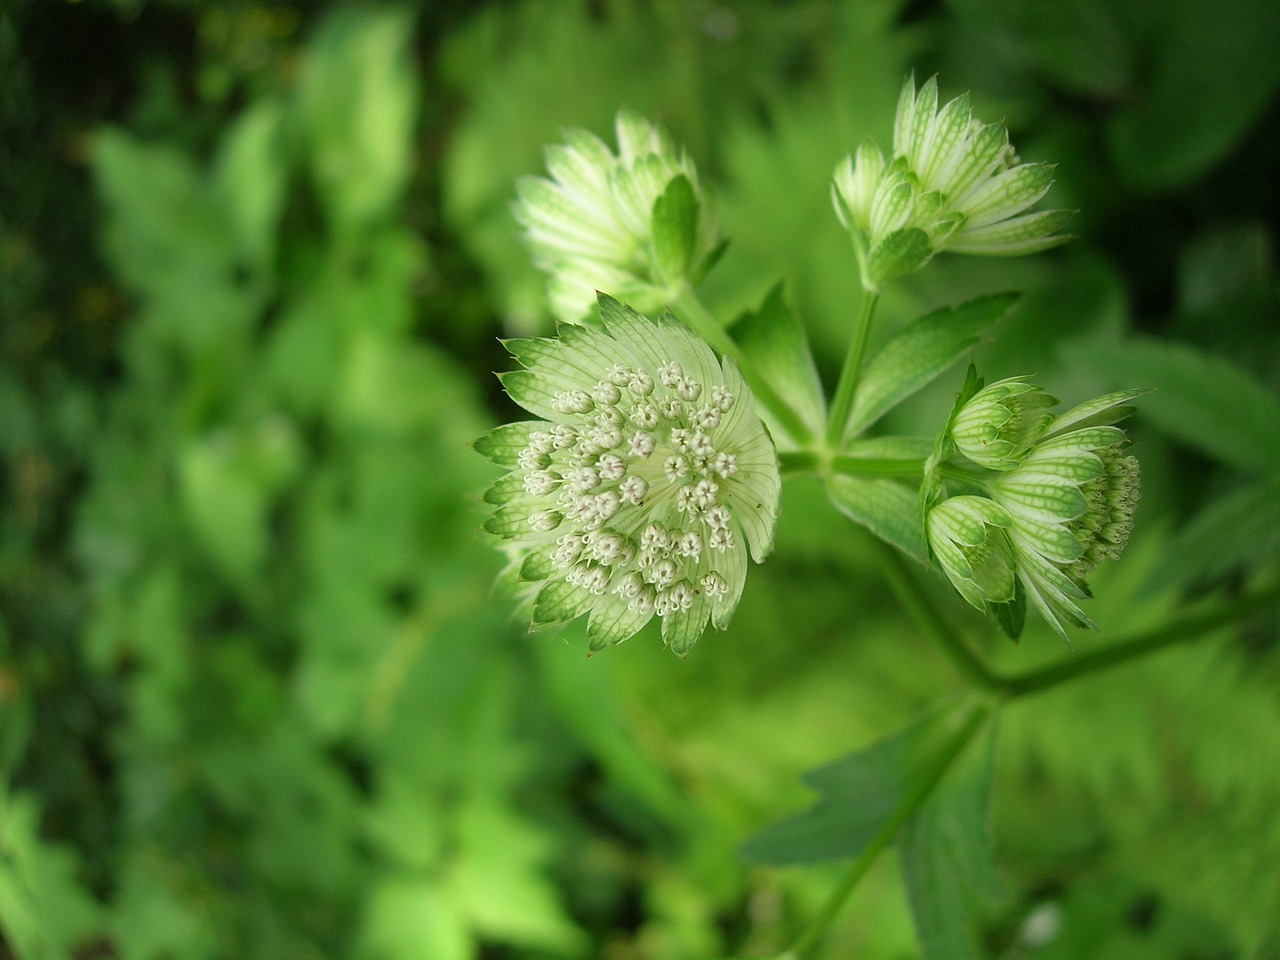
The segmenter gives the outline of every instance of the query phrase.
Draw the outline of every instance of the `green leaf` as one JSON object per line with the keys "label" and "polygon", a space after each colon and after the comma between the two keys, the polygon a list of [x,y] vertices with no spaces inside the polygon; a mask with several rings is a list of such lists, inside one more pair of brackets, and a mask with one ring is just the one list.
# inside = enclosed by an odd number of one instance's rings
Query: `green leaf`
{"label": "green leaf", "polygon": [[983,332],[1009,312],[1020,297],[1015,293],[1002,293],[977,298],[957,306],[944,308],[917,319],[896,333],[866,366],[855,397],[847,434],[858,435],[888,411],[922,388],[962,357],[978,342]]}
{"label": "green leaf", "polygon": [[927,555],[921,519],[917,489],[888,478],[871,478],[835,474],[828,480],[827,487],[831,501],[844,514],[890,544],[900,549],[923,564]]}
{"label": "green leaf", "polygon": [[1250,483],[1214,500],[1184,526],[1165,548],[1162,562],[1154,567],[1145,585],[1150,590],[1181,586],[1197,581],[1219,577],[1235,569],[1259,567],[1275,554],[1280,545],[1280,472],[1258,482]]}
{"label": "green leaf", "polygon": [[389,216],[412,170],[412,132],[417,109],[418,84],[409,51],[413,17],[407,9],[376,11],[348,9],[327,18],[308,48],[299,99],[303,129],[309,140],[311,173],[329,220],[340,230],[348,232]]}
{"label": "green leaf", "polygon": [[1147,64],[1138,81],[1140,85],[1111,118],[1107,132],[1110,151],[1119,169],[1132,183],[1150,190],[1167,189],[1190,181],[1224,158],[1265,110],[1280,78],[1280,59],[1273,55],[1280,46],[1280,5],[1252,0],[1229,0],[1213,5],[1190,0],[1176,0],[1152,6],[1160,12],[1141,48]]}
{"label": "green leaf", "polygon": [[928,714],[871,746],[804,774],[802,780],[821,795],[809,809],[763,829],[747,840],[740,852],[750,862],[778,866],[812,863],[857,856],[867,846],[907,796],[911,767],[938,721],[938,714]]}
{"label": "green leaf", "polygon": [[279,103],[263,100],[245,112],[230,129],[221,146],[214,168],[216,185],[225,204],[224,208],[239,247],[249,261],[261,268],[268,268],[274,253],[278,223],[283,210],[288,162],[283,134],[284,112]]}
{"label": "green leaf", "polygon": [[732,327],[732,334],[751,362],[752,370],[785,401],[808,432],[802,437],[771,419],[765,406],[760,406],[761,414],[776,434],[780,431],[799,443],[820,435],[825,423],[825,403],[822,386],[803,326],[786,303],[783,293],[783,283],[778,283],[770,292],[758,311],[746,314]]}
{"label": "green leaf", "polygon": [[1280,466],[1280,402],[1255,379],[1230,361],[1181,344],[1164,343],[1151,338],[1136,337],[1115,345],[1080,344],[1065,351],[1073,362],[1096,371],[1116,385],[1139,385],[1155,388],[1143,401],[1143,419],[1152,421],[1177,438],[1232,467],[1247,473],[1271,472]]}
{"label": "green leaf", "polygon": [[995,739],[993,726],[982,744],[968,748],[949,769],[938,786],[907,823],[902,839],[901,855],[908,898],[925,960],[970,960],[980,955],[976,950],[970,914],[975,903],[1000,897],[1002,887],[994,866],[987,821]]}
{"label": "green leaf", "polygon": [[689,179],[682,173],[671,180],[662,194],[655,199],[652,214],[652,227],[654,248],[657,264],[668,284],[675,284],[684,279],[688,271],[696,239],[699,214],[699,203]]}
{"label": "green leaf", "polygon": [[901,824],[916,803],[936,786],[936,779],[987,716],[987,708],[956,702],[926,712],[901,730],[870,746],[804,774],[802,780],[820,794],[819,799],[807,810],[765,828],[747,840],[742,849],[743,856],[752,862],[776,866],[812,863],[859,856],[873,841],[886,842],[890,837],[878,836],[891,827],[896,816]]}

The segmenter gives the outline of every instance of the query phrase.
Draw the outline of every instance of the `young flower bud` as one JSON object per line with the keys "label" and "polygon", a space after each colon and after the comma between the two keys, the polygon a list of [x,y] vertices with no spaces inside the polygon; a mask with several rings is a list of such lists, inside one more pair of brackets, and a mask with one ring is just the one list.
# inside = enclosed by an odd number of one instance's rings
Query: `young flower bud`
{"label": "young flower bud", "polygon": [[966,601],[984,612],[988,603],[1006,603],[1013,600],[1015,592],[1015,566],[1013,553],[1006,531],[1012,522],[1008,513],[991,499],[977,496],[955,496],[942,501],[928,512],[926,524],[929,546],[949,579]]}
{"label": "young flower bud", "polygon": [[1078,626],[1095,628],[1077,603],[1090,595],[1084,579],[1101,561],[1117,558],[1127,541],[1139,495],[1139,469],[1137,459],[1124,453],[1128,441],[1123,431],[1113,424],[1127,413],[1119,405],[1137,394],[1133,391],[1109,395],[1079,406],[1057,418],[1018,466],[997,476],[992,485],[992,496],[1010,515],[1009,536],[1027,594],[1057,631],[1065,637],[1064,621]]}
{"label": "young flower bud", "polygon": [[989,469],[1005,471],[1015,468],[1023,456],[1054,419],[1051,409],[1058,401],[1020,376],[1000,381],[983,388],[958,411],[951,423],[951,435],[959,452],[974,462]]}
{"label": "young flower bud", "polygon": [[973,118],[967,95],[956,98],[939,109],[936,79],[931,79],[917,90],[913,76],[903,86],[895,119],[893,159],[887,165],[874,147],[860,147],[856,161],[849,157],[837,167],[831,191],[839,218],[855,237],[864,288],[875,292],[887,281],[920,268],[936,254],[947,250],[980,255],[1006,256],[1038,252],[1068,239],[1057,232],[1071,216],[1068,210],[1025,212],[1046,193],[1052,181],[1052,165],[1020,163],[1010,144],[1004,124],[984,124]]}
{"label": "young flower bud", "polygon": [[[754,411],[753,397],[732,360],[719,361],[709,347],[673,318],[653,321],[601,295],[602,330],[564,326],[558,339],[510,340],[506,346],[524,368],[500,376],[511,398],[543,420],[504,425],[475,443],[476,448],[510,472],[496,481],[484,498],[497,507],[484,528],[508,541],[524,582],[539,584],[533,604],[534,623],[562,622],[589,614],[587,633],[592,651],[627,640],[658,615],[664,641],[678,654],[685,655],[708,625],[726,627],[742,593],[748,554],[759,563],[771,549],[780,496],[778,461],[773,444]],[[625,391],[606,390],[625,370],[633,383],[643,378],[648,399],[671,413],[656,420]],[[706,396],[725,409],[715,424],[695,423]],[[579,393],[592,397],[591,406],[559,402]],[[546,440],[559,432],[575,439],[562,447]]]}
{"label": "young flower bud", "polygon": [[514,211],[537,266],[549,274],[548,292],[552,311],[561,321],[578,323],[590,311],[597,290],[611,290],[644,310],[660,310],[701,266],[719,241],[718,224],[710,200],[700,185],[694,163],[654,124],[624,110],[616,116],[617,154],[590,132],[578,129],[566,131],[564,144],[549,147],[545,155],[551,178],[526,177],[519,182]]}

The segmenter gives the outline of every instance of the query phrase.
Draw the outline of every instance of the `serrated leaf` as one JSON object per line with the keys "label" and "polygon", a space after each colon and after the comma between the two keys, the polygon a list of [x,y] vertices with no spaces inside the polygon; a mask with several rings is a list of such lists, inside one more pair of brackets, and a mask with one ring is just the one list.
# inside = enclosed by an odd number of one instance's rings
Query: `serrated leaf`
{"label": "serrated leaf", "polygon": [[977,298],[957,306],[934,311],[910,323],[895,334],[866,366],[856,393],[846,436],[859,434],[895,406],[921,389],[963,356],[977,343],[983,332],[1008,313],[1020,297],[1015,293],[1002,293]]}
{"label": "serrated leaf", "polygon": [[1072,361],[1097,372],[1118,385],[1140,384],[1154,389],[1143,401],[1143,419],[1156,423],[1167,432],[1228,465],[1247,473],[1271,472],[1280,466],[1280,402],[1255,379],[1229,360],[1197,350],[1190,346],[1137,337],[1115,345],[1080,344],[1065,351]]}
{"label": "serrated leaf", "polygon": [[798,431],[774,420],[765,406],[760,406],[761,415],[775,432],[785,434],[799,444],[822,433],[826,415],[822,386],[804,329],[787,304],[783,295],[783,284],[779,283],[770,292],[758,311],[746,314],[732,327],[733,336],[751,362],[752,371],[787,402],[807,434],[795,435]]}
{"label": "serrated leaf", "polygon": [[747,840],[742,849],[743,856],[753,862],[777,866],[819,862],[858,856],[872,843],[891,840],[884,832],[904,823],[914,804],[935,787],[939,775],[987,716],[988,707],[957,702],[927,711],[899,731],[874,744],[807,773],[801,779],[821,795],[810,808],[762,830]]}
{"label": "serrated leaf", "polygon": [[995,870],[987,821],[994,751],[994,726],[981,744],[971,745],[954,763],[930,796],[909,820],[902,836],[901,856],[909,903],[925,960],[970,960],[978,956],[970,914],[974,902],[999,897],[1002,886]]}
{"label": "serrated leaf", "polygon": [[831,501],[844,514],[886,542],[900,549],[923,564],[927,556],[919,506],[918,490],[892,479],[859,477],[837,474],[828,479],[827,488]]}
{"label": "serrated leaf", "polygon": [[1221,576],[1234,569],[1256,567],[1266,562],[1280,547],[1280,472],[1261,481],[1248,484],[1214,500],[1182,528],[1165,549],[1163,562],[1154,567],[1145,584],[1147,590],[1156,590],[1184,585]]}
{"label": "serrated leaf", "polygon": [[821,795],[808,810],[772,825],[753,835],[742,847],[741,854],[751,862],[776,866],[811,863],[856,856],[865,848],[906,797],[913,760],[939,719],[933,712],[918,719],[896,733],[868,747],[804,774],[802,780]]}
{"label": "serrated leaf", "polygon": [[698,199],[688,178],[682,173],[671,180],[662,194],[655,199],[652,214],[652,226],[654,249],[657,264],[668,284],[677,283],[686,276],[696,241],[699,207]]}

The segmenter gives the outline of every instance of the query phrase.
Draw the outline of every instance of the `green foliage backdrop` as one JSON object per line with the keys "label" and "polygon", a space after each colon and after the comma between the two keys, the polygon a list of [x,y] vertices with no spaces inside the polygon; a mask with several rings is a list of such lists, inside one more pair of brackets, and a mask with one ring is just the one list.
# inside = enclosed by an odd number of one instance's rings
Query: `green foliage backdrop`
{"label": "green foliage backdrop", "polygon": [[[502,364],[495,337],[550,330],[542,288],[509,214],[518,175],[541,172],[541,149],[573,125],[603,134],[622,105],[666,123],[715,187],[730,248],[703,292],[724,317],[766,310],[777,282],[808,325],[824,380],[832,381],[858,305],[858,272],[827,196],[833,164],[866,137],[887,143],[902,77],[931,75],[1014,128],[1025,159],[1058,161],[1055,205],[1078,208],[1073,245],[1033,261],[940,262],[884,299],[880,335],[929,310],[1017,287],[1028,293],[975,358],[998,377],[1029,370],[1064,400],[1127,386],[1154,386],[1134,427],[1146,492],[1131,550],[1098,580],[1094,614],[1110,637],[1153,627],[1188,597],[1228,597],[1276,572],[1280,533],[1280,288],[1276,276],[1280,7],[1263,0],[844,2],[565,0],[344,6],[147,0],[12,0],[0,17],[0,955],[32,960],[92,957],[683,960],[775,955],[823,902],[833,870],[752,866],[741,847],[769,822],[820,815],[851,831],[865,812],[821,806],[842,754],[870,747],[963,683],[887,592],[878,553],[856,525],[833,530],[821,489],[790,480],[776,555],[753,576],[733,625],[677,663],[648,634],[588,661],[581,627],[529,635],[492,588],[501,560],[477,534],[489,468],[466,444],[512,413],[489,372]],[[1152,960],[1280,957],[1280,624],[1274,611],[1200,641],[1009,708],[987,753],[967,758],[963,772],[997,760],[990,825],[999,876],[965,878],[982,942],[929,947],[938,956]],[[920,957],[898,862],[880,862],[833,929],[825,957]],[[945,872],[958,816],[987,826],[962,776],[904,839],[904,854]],[[930,589],[998,666],[1024,670],[1070,653],[1042,624],[1007,647],[938,582]],[[939,381],[882,425],[902,432],[933,433],[956,385]],[[763,832],[745,853],[772,863]]]}

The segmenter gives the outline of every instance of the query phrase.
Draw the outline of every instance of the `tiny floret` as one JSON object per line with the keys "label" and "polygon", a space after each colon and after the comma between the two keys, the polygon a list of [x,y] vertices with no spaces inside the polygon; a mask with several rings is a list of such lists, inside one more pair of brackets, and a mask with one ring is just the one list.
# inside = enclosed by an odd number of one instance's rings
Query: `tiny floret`
{"label": "tiny floret", "polygon": [[[771,549],[780,493],[777,455],[735,363],[721,360],[685,326],[670,318],[653,321],[605,296],[600,297],[603,328],[563,327],[557,340],[509,341],[508,348],[524,368],[501,376],[514,401],[542,419],[499,427],[474,445],[506,470],[484,497],[497,508],[484,527],[507,542],[519,588],[531,597],[534,624],[563,622],[587,614],[589,647],[595,650],[627,640],[657,616],[666,645],[684,656],[709,624],[726,628],[745,584],[748,554],[759,563]],[[717,415],[713,424],[703,415],[709,396]]]}

